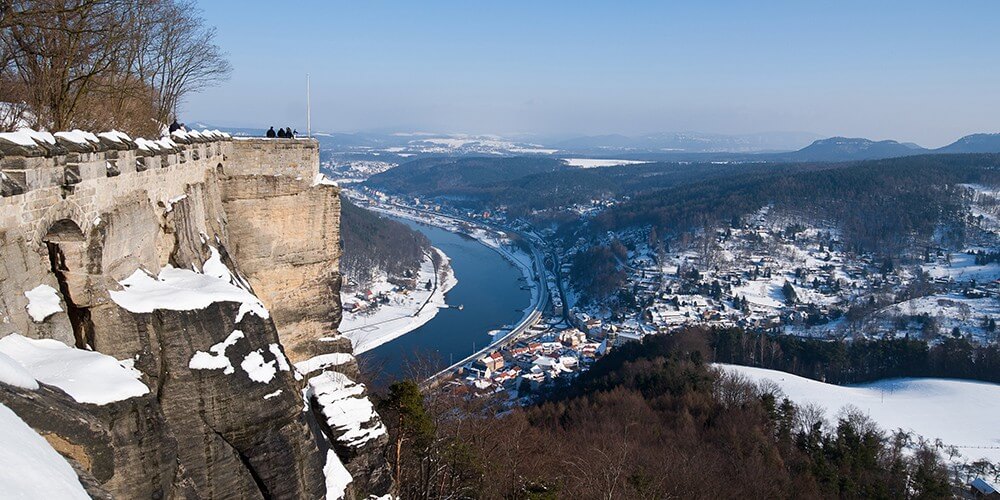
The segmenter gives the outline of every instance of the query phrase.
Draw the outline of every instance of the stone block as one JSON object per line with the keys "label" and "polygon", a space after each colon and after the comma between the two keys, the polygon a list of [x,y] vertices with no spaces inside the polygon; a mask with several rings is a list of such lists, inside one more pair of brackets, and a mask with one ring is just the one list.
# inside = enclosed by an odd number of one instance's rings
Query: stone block
{"label": "stone block", "polygon": [[106,172],[107,177],[115,177],[121,174],[121,170],[119,169],[117,160],[106,160],[105,164]]}
{"label": "stone block", "polygon": [[22,170],[0,170],[0,196],[9,197],[22,194],[26,192],[26,187],[25,172]]}

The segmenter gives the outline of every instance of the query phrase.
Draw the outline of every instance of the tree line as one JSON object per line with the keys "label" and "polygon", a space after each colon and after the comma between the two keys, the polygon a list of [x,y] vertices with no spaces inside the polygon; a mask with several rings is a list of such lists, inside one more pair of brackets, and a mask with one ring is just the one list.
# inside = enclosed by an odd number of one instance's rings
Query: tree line
{"label": "tree line", "polygon": [[0,110],[0,131],[25,126],[54,131],[78,128],[89,130],[117,129],[136,135],[155,136],[176,117],[178,107],[189,94],[227,79],[232,69],[223,52],[215,43],[215,28],[205,25],[193,0],[0,0],[0,95],[5,103]]}
{"label": "tree line", "polygon": [[711,351],[705,332],[692,330],[675,335],[647,337],[642,343],[630,343],[598,361],[591,369],[535,406],[499,412],[492,406],[452,391],[421,394],[415,382],[399,381],[379,396],[379,409],[390,429],[390,458],[396,478],[396,494],[403,498],[820,498],[951,498],[949,473],[935,444],[903,432],[885,433],[860,413],[848,412],[830,421],[814,408],[796,406],[773,387],[753,384],[710,367]]}
{"label": "tree line", "polygon": [[997,344],[977,345],[965,337],[942,337],[935,342],[905,337],[889,337],[873,339],[833,340],[806,338],[784,335],[774,335],[764,332],[750,332],[740,328],[715,328],[707,331],[714,359],[719,362],[780,370],[813,379],[838,384],[860,383],[895,377],[935,377],[965,379],[1000,383],[1000,348]]}

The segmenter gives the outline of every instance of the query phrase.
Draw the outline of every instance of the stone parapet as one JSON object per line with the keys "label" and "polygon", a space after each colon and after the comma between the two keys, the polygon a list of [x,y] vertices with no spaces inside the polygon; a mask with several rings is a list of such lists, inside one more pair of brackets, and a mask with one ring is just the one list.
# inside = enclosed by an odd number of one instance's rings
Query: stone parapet
{"label": "stone parapet", "polygon": [[217,132],[175,134],[155,141],[143,139],[133,140],[124,134],[114,133],[92,134],[75,131],[68,133],[26,135],[0,134],[0,195],[7,197],[24,194],[36,190],[57,187],[72,191],[74,186],[86,181],[129,175],[153,169],[164,168],[209,160],[223,160],[232,150],[232,139],[228,134]]}

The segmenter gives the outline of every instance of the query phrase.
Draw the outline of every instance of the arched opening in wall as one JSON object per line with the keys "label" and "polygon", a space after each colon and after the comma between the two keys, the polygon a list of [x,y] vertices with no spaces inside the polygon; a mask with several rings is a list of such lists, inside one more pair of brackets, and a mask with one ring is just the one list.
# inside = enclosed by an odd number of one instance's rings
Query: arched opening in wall
{"label": "arched opening in wall", "polygon": [[219,163],[216,168],[216,172],[218,176],[222,177],[225,176],[224,168],[222,163]]}
{"label": "arched opening in wall", "polygon": [[86,348],[93,345],[93,326],[89,308],[82,305],[80,298],[86,295],[85,289],[87,281],[86,264],[87,250],[86,239],[79,225],[69,219],[61,219],[52,224],[43,239],[48,251],[51,269],[57,279],[60,291],[67,305],[67,311],[74,333],[76,348]]}
{"label": "arched opening in wall", "polygon": [[78,224],[70,219],[60,219],[52,224],[43,239],[46,242],[81,242],[85,240],[84,234]]}

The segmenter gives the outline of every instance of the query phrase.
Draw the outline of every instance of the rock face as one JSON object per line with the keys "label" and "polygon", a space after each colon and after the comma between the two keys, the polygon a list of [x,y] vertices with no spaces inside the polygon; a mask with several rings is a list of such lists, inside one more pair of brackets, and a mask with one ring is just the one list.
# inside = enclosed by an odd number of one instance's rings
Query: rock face
{"label": "rock face", "polygon": [[311,341],[330,336],[340,322],[341,310],[339,295],[341,279],[338,269],[340,256],[339,231],[340,202],[338,196],[333,196],[321,189],[302,189],[303,180],[285,176],[240,175],[227,178],[223,195],[224,208],[229,217],[228,231],[234,243],[232,251],[259,297],[267,304],[293,361],[299,361],[320,354]]}
{"label": "rock face", "polygon": [[[339,189],[318,182],[318,144],[311,140],[232,140],[222,134],[178,134],[160,142],[106,139],[56,147],[6,147],[0,165],[6,187],[0,205],[0,338],[15,332],[33,339],[54,339],[79,348],[91,349],[135,365],[150,393],[102,405],[78,402],[63,390],[43,383],[34,391],[0,383],[0,399],[70,462],[91,496],[125,498],[314,498],[386,493],[390,486],[386,472],[384,427],[373,410],[356,423],[366,439],[343,438],[352,429],[331,427],[327,413],[337,414],[339,405],[370,408],[364,387],[353,382],[358,377],[348,341],[339,335]],[[46,284],[58,291],[59,310],[39,320],[25,313],[30,300],[24,292]],[[354,477],[351,485],[330,489],[323,470],[331,447]],[[350,397],[322,398],[308,382],[321,376],[337,380]],[[121,299],[141,282],[154,289],[147,303]],[[194,292],[168,282],[161,270],[207,286]],[[302,361],[321,368],[305,377],[291,366]],[[233,294],[259,298],[262,307],[232,299]],[[315,363],[331,354],[343,363]]]}

